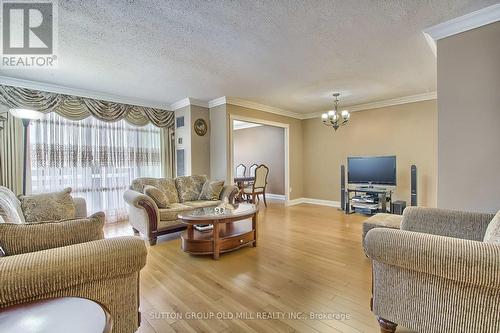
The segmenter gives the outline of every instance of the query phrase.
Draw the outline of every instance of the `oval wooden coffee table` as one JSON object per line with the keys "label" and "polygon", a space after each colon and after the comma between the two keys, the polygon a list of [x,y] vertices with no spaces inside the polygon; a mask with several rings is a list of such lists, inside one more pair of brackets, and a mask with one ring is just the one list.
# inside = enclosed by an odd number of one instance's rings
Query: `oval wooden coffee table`
{"label": "oval wooden coffee table", "polygon": [[[249,204],[240,204],[237,208],[232,211],[227,211],[221,214],[216,212],[215,207],[205,208],[199,208],[193,211],[177,216],[187,225],[187,231],[181,235],[181,248],[186,252],[195,255],[203,255],[212,254],[214,259],[218,259],[221,253],[232,251],[251,244],[255,248],[257,244],[257,214],[258,210],[255,205]],[[213,230],[202,232],[195,229],[194,226],[200,224],[213,224]]]}

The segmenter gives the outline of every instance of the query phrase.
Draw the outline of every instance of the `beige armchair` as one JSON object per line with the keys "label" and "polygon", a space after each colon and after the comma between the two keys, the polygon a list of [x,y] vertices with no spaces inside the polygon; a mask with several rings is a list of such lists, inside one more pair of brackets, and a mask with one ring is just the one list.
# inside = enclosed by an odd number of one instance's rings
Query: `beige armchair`
{"label": "beige armchair", "polygon": [[46,298],[67,296],[84,297],[101,303],[109,310],[114,322],[113,333],[131,333],[137,330],[139,322],[139,271],[145,265],[147,252],[144,242],[136,237],[121,237],[109,239],[103,239],[104,214],[98,213],[88,218],[53,222],[21,224],[0,223],[0,246],[7,256],[0,257],[0,308]]}
{"label": "beige armchair", "polygon": [[373,262],[373,287],[372,310],[377,317],[383,332],[395,332],[397,324],[419,332],[468,332],[495,333],[500,332],[500,210],[496,215],[490,214],[460,212],[440,209],[409,207],[404,211],[401,229],[375,228],[366,233],[365,250]]}

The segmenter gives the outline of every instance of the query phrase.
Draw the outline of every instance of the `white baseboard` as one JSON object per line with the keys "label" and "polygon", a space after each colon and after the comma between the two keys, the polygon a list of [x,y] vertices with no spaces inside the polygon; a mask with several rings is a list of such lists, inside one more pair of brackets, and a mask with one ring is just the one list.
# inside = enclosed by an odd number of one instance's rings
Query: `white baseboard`
{"label": "white baseboard", "polygon": [[285,195],[275,194],[270,193],[266,193],[266,198],[277,200],[280,200],[284,201],[285,199]]}
{"label": "white baseboard", "polygon": [[340,202],[336,201],[325,200],[309,198],[296,198],[298,199],[289,200],[286,204],[287,206],[291,206],[301,204],[312,204],[326,206],[338,208],[340,208]]}
{"label": "white baseboard", "polygon": [[294,199],[286,201],[285,204],[287,206],[292,206],[304,203],[304,198],[296,198],[298,199]]}

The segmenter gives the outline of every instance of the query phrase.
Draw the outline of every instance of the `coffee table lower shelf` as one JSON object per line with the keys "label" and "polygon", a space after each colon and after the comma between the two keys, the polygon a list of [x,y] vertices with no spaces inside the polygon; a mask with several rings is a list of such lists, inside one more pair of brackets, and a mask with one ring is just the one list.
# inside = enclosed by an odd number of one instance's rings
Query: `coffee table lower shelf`
{"label": "coffee table lower shelf", "polygon": [[[218,259],[218,254],[236,250],[249,245],[256,246],[256,230],[252,228],[252,221],[240,221],[219,225],[219,237],[214,241],[215,224],[213,230],[205,232],[201,232],[189,225],[188,230],[181,235],[181,247],[183,251],[195,255],[211,255],[216,254],[215,259]],[[215,246],[218,246],[218,251],[216,250]]]}

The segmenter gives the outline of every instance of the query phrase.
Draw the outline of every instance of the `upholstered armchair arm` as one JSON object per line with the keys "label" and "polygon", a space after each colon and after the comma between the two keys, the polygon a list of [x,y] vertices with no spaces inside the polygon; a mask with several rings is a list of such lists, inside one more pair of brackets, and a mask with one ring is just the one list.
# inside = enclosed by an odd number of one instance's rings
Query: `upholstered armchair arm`
{"label": "upholstered armchair arm", "polygon": [[424,233],[444,236],[471,240],[482,241],[487,227],[489,223],[493,218],[495,214],[466,212],[442,209],[435,208],[409,207],[404,210],[401,226],[402,230],[412,231]]}
{"label": "upholstered armchair arm", "polygon": [[13,255],[44,250],[97,240],[104,238],[103,229],[105,218],[104,213],[98,212],[87,218],[76,219],[35,223],[15,224],[0,224],[0,245],[4,250],[7,255]]}
{"label": "upholstered armchair arm", "polygon": [[135,237],[119,237],[110,239],[100,240],[47,250],[4,257],[0,259],[0,307],[41,298],[45,295],[56,293],[60,295],[65,295],[64,290],[75,288],[82,285],[91,284],[96,281],[108,280],[138,272],[146,263],[147,250],[143,241]]}
{"label": "upholstered armchair arm", "polygon": [[159,211],[157,206],[153,199],[146,195],[130,189],[124,192],[124,201],[128,204],[129,222],[134,229],[144,234],[149,238],[153,236],[156,232],[160,217]]}
{"label": "upholstered armchair arm", "polygon": [[76,211],[75,218],[82,218],[87,217],[87,213],[86,200],[83,198],[78,197],[74,197],[73,200],[75,207]]}
{"label": "upholstered armchair arm", "polygon": [[500,289],[500,246],[496,244],[433,235],[422,233],[384,228],[376,228],[369,231],[365,240],[365,247],[367,255],[375,261],[394,266],[442,277],[448,279],[496,289]]}
{"label": "upholstered armchair arm", "polygon": [[224,200],[224,198],[228,198],[229,203],[234,203],[235,196],[238,192],[238,188],[236,186],[232,185],[225,185],[221,193],[220,198],[222,200]]}

